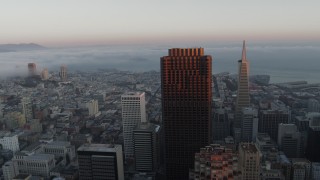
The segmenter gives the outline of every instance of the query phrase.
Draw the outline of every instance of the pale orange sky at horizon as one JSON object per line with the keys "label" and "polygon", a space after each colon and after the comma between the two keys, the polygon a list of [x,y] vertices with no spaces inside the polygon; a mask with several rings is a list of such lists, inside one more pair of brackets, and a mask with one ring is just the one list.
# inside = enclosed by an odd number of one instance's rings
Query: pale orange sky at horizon
{"label": "pale orange sky at horizon", "polygon": [[36,43],[46,46],[100,45],[105,44],[129,44],[152,43],[191,42],[232,41],[239,41],[245,39],[251,41],[313,41],[320,42],[320,26],[318,22],[320,15],[320,1],[315,0],[303,1],[298,0],[286,1],[271,0],[267,1],[246,0],[242,1],[234,1],[228,0],[224,1],[206,0],[201,1],[183,0],[168,1],[164,0],[158,2],[145,0],[135,1],[126,0],[120,1],[114,1],[96,0],[92,1],[82,0],[57,0],[53,1],[33,0],[24,1],[14,0],[3,0],[0,9],[1,35],[0,44],[15,43]]}

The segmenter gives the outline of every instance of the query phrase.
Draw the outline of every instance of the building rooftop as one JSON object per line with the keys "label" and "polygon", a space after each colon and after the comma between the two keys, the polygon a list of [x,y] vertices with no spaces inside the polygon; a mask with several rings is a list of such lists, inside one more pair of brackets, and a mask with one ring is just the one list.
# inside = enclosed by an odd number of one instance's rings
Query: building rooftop
{"label": "building rooftop", "polygon": [[120,96],[122,97],[120,98],[127,97],[140,97],[145,95],[145,92],[126,92]]}
{"label": "building rooftop", "polygon": [[40,146],[41,148],[41,144],[43,143],[39,142],[35,142],[31,144],[22,150],[20,151],[25,152],[31,152],[37,150]]}
{"label": "building rooftop", "polygon": [[29,156],[25,157],[25,160],[29,160],[44,161],[54,159],[54,155],[52,154],[36,154]]}
{"label": "building rooftop", "polygon": [[117,149],[121,148],[122,150],[122,146],[120,145],[114,144],[116,145],[112,144],[85,144],[81,146],[80,146],[77,151],[88,151],[105,152],[116,152],[117,150]]}
{"label": "building rooftop", "polygon": [[54,141],[52,142],[47,144],[46,146],[67,146],[65,147],[70,146],[70,142],[66,141]]}
{"label": "building rooftop", "polygon": [[255,108],[251,107],[246,107],[242,109],[242,113],[246,115],[257,115],[257,110]]}
{"label": "building rooftop", "polygon": [[257,153],[258,151],[255,145],[250,143],[241,143],[240,145],[243,150],[251,153]]}
{"label": "building rooftop", "polygon": [[310,164],[312,163],[308,160],[304,158],[292,158],[291,160],[292,164]]}
{"label": "building rooftop", "polygon": [[7,137],[12,137],[16,135],[15,133],[11,133],[10,131],[0,131],[0,138]]}
{"label": "building rooftop", "polygon": [[271,137],[266,133],[258,133],[257,138],[259,141],[264,142],[270,142],[271,141]]}
{"label": "building rooftop", "polygon": [[173,49],[169,49],[168,52],[169,56],[203,56],[204,54],[204,48],[171,48]]}
{"label": "building rooftop", "polygon": [[145,122],[141,122],[143,123],[138,123],[138,124],[134,130],[147,131],[153,131],[158,132],[160,128],[160,126],[158,125],[154,125],[156,124]]}
{"label": "building rooftop", "polygon": [[29,174],[19,174],[12,179],[22,179],[22,180],[30,178],[32,176]]}
{"label": "building rooftop", "polygon": [[282,163],[291,164],[289,160],[285,154],[284,153],[280,153],[279,156],[279,161]]}

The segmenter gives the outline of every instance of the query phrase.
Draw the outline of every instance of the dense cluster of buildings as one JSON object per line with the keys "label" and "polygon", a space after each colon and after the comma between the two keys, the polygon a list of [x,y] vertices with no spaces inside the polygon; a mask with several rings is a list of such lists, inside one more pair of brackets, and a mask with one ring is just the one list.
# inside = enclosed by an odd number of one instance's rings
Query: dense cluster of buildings
{"label": "dense cluster of buildings", "polygon": [[155,180],[160,179],[221,180],[225,179],[244,180],[320,180],[320,91],[319,84],[308,84],[303,81],[275,84],[270,84],[259,76],[253,81],[249,81],[249,61],[246,56],[246,47],[244,42],[241,59],[238,63],[238,75],[223,73],[212,75],[212,57],[204,54],[204,48],[169,49],[168,54],[160,59],[161,73],[155,71],[139,73],[114,70],[99,70],[95,72],[68,72],[65,65],[61,66],[59,72],[49,72],[47,68],[38,73],[35,63],[28,63],[29,77],[17,77],[0,80],[0,152],[1,178],[6,180],[13,179],[111,179]]}

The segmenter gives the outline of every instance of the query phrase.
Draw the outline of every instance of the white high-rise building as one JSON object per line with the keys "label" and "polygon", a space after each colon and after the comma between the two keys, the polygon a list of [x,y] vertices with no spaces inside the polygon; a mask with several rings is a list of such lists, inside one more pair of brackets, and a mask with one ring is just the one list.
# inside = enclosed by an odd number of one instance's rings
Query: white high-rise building
{"label": "white high-rise building", "polygon": [[7,149],[12,151],[15,152],[19,151],[19,147],[18,136],[15,134],[10,133],[12,132],[6,131],[0,131],[0,144],[2,147],[2,149]]}
{"label": "white high-rise building", "polygon": [[124,139],[125,158],[132,157],[133,157],[134,153],[133,144],[133,130],[138,123],[141,122],[146,122],[146,117],[145,98],[145,93],[136,92],[134,93],[127,93],[121,96],[122,112],[123,133]]}
{"label": "white high-rise building", "polygon": [[86,107],[87,107],[89,112],[89,116],[93,116],[97,114],[99,112],[98,101],[96,100],[90,100],[90,101],[86,103]]}

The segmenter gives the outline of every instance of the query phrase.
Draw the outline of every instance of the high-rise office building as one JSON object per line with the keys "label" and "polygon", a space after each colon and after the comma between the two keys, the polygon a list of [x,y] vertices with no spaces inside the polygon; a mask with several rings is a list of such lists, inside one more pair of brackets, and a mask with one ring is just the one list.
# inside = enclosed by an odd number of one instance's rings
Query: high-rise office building
{"label": "high-rise office building", "polygon": [[185,49],[175,48],[169,50],[168,56],[162,57],[160,62],[161,66],[162,110],[162,114],[165,133],[165,143],[166,147],[165,152],[166,174],[166,179],[188,179],[189,168],[193,168],[194,162],[194,154],[202,147],[209,145],[211,137],[210,133],[211,125],[212,85],[212,57],[204,54],[204,48],[193,48]]}
{"label": "high-rise office building", "polygon": [[160,127],[161,126],[150,123],[145,122],[143,123],[138,123],[137,127],[133,130],[133,137],[134,151],[135,163],[136,171],[140,172],[153,173],[155,174],[159,166],[160,142],[160,136],[159,130],[160,132]]}
{"label": "high-rise office building", "polygon": [[35,63],[28,63],[28,70],[29,76],[35,76],[37,74],[36,65]]}
{"label": "high-rise office building", "polygon": [[86,107],[88,108],[89,116],[93,116],[97,114],[99,112],[98,101],[96,100],[91,100],[86,103]]}
{"label": "high-rise office building", "polygon": [[260,153],[259,151],[254,144],[250,143],[240,143],[239,146],[239,168],[242,174],[242,178],[246,180],[255,180],[259,179],[260,159]]}
{"label": "high-rise office building", "polygon": [[280,102],[273,102],[271,105],[270,109],[264,110],[260,110],[259,115],[258,131],[262,133],[268,133],[273,140],[276,141],[278,140],[278,127],[280,123],[288,124],[289,120],[290,113],[289,109]]}
{"label": "high-rise office building", "polygon": [[194,168],[189,171],[189,180],[193,180],[222,179],[231,179],[236,180],[241,179],[241,174],[238,168],[238,158],[237,154],[233,152],[233,150],[224,146],[217,144],[213,144],[200,149],[200,153],[195,153],[195,157]]}
{"label": "high-rise office building", "polygon": [[241,141],[244,142],[254,142],[256,138],[258,131],[258,115],[257,110],[251,107],[247,107],[249,108],[243,108],[241,112]]}
{"label": "high-rise office building", "polygon": [[122,145],[100,144],[85,144],[77,149],[79,168],[79,176],[80,180],[106,179],[107,180],[124,180],[123,160],[122,151]]}
{"label": "high-rise office building", "polygon": [[306,156],[310,161],[315,162],[320,162],[320,145],[319,141],[320,137],[320,113],[310,113],[312,114],[308,114],[309,124],[308,135],[306,152]]}
{"label": "high-rise office building", "polygon": [[60,68],[60,74],[59,72],[61,80],[62,81],[67,81],[67,69],[66,65],[62,65]]}
{"label": "high-rise office building", "polygon": [[29,122],[32,118],[33,120],[34,115],[33,117],[33,110],[32,103],[31,99],[27,97],[23,97],[21,100],[22,107],[22,111],[25,117],[26,121],[27,122]]}
{"label": "high-rise office building", "polygon": [[132,158],[134,154],[133,143],[133,130],[137,125],[140,122],[146,122],[146,116],[145,97],[145,93],[137,92],[132,92],[124,94],[121,96],[122,112],[123,133],[124,141],[124,147],[125,157],[128,158]]}
{"label": "high-rise office building", "polygon": [[222,140],[227,137],[230,136],[230,124],[228,114],[225,109],[221,108],[220,109],[216,109],[214,113],[213,111],[212,131],[212,137],[213,141]]}
{"label": "high-rise office building", "polygon": [[14,133],[12,133],[9,131],[0,131],[0,145],[2,146],[1,149],[6,149],[10,150],[14,152],[16,152],[20,150],[19,147],[18,135]]}
{"label": "high-rise office building", "polygon": [[278,143],[280,150],[282,150],[288,158],[299,158],[301,155],[301,149],[302,151],[301,145],[302,147],[301,138],[301,134],[298,130],[296,125],[292,124],[281,124],[283,123],[279,124],[278,135]]}
{"label": "high-rise office building", "polygon": [[238,61],[238,84],[237,95],[235,121],[234,119],[233,126],[235,128],[241,128],[241,113],[243,108],[251,106],[250,105],[249,86],[249,63],[246,57],[246,48],[245,41],[243,41],[242,57],[241,60]]}

